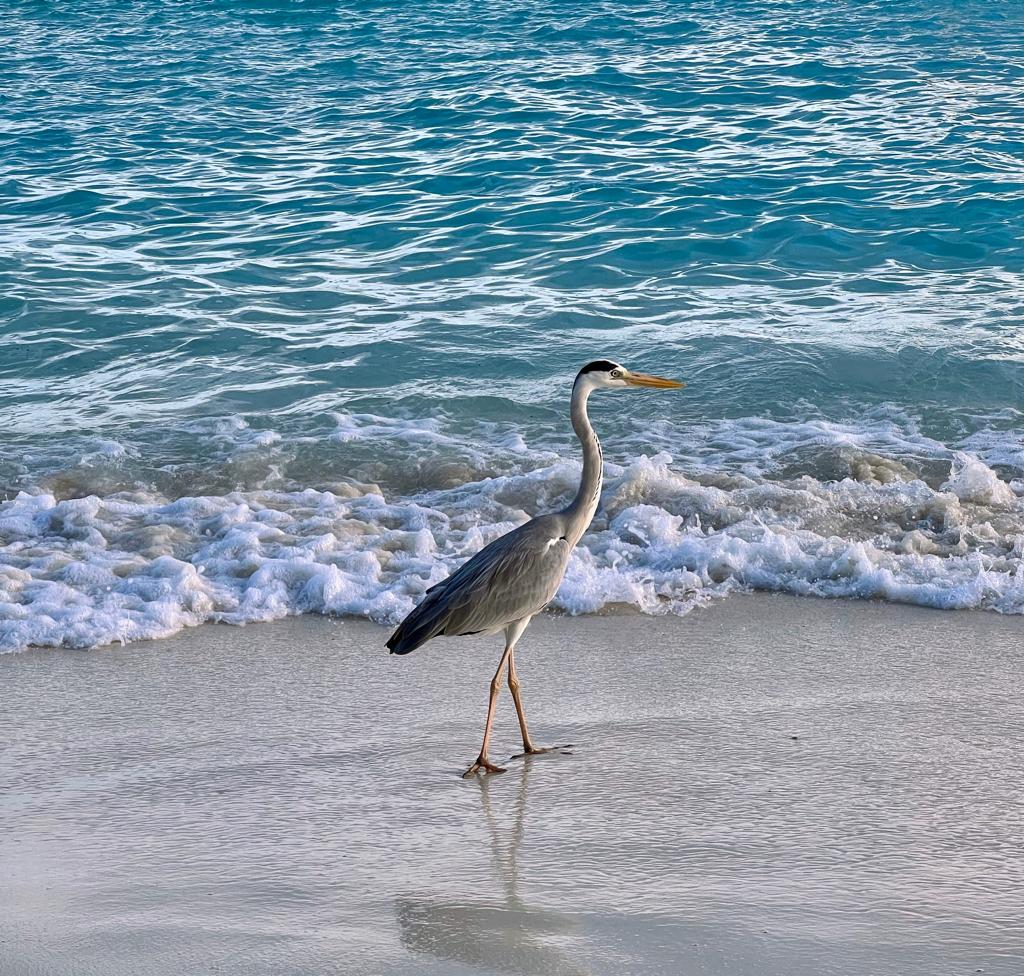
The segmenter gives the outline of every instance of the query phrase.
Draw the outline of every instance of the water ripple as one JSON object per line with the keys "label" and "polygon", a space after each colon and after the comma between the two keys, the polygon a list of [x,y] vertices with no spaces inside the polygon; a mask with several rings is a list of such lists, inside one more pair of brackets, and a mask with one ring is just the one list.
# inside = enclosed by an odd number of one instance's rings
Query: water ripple
{"label": "water ripple", "polygon": [[[490,4],[486,18],[466,2],[364,6],[343,12],[317,3],[131,3],[109,0],[72,9],[17,2],[9,12],[0,136],[0,426],[4,430],[0,491],[154,490],[175,497],[211,490],[323,487],[365,468],[366,458],[318,450],[335,410],[417,421],[440,416],[453,430],[502,421],[543,452],[563,452],[566,383],[580,362],[603,354],[693,380],[685,397],[608,411],[601,424],[612,457],[668,449],[687,466],[818,477],[851,469],[801,447],[809,424],[838,425],[873,445],[879,416],[898,418],[885,462],[940,485],[955,453],[971,446],[1006,479],[1019,478],[1024,247],[1024,69],[1018,56],[1024,16],[1016,3],[733,2],[614,4]],[[382,438],[372,481],[419,490],[437,487],[436,469],[411,483],[401,451]],[[760,459],[712,446],[705,433],[776,424]],[[437,458],[471,479],[508,468],[484,443]],[[271,438],[226,449],[210,432],[219,426]],[[97,461],[94,442],[120,445]]]}

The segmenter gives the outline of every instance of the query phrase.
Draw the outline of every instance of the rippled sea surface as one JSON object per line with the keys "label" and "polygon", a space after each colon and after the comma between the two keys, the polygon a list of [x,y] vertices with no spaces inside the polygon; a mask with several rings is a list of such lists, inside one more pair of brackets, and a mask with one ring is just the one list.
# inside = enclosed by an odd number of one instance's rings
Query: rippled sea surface
{"label": "rippled sea surface", "polygon": [[11,4],[0,62],[0,448],[0,648],[152,637],[204,619],[249,620],[308,610],[396,619],[426,587],[494,534],[569,497],[578,468],[566,403],[575,369],[598,356],[688,380],[683,394],[609,394],[591,410],[610,465],[605,507],[573,562],[558,605],[584,612],[612,602],[678,612],[711,594],[750,587],[1018,612],[1024,611],[1024,438],[1021,434],[1024,297],[1024,12],[1017,3],[497,3],[333,4],[96,2],[71,5]]}

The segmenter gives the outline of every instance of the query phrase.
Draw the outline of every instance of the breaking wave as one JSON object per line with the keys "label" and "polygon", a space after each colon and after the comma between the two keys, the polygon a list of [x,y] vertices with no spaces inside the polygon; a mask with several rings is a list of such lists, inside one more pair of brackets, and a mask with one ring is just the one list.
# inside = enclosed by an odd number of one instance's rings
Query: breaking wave
{"label": "breaking wave", "polygon": [[[281,452],[288,439],[238,423],[225,425],[237,477],[240,454],[263,457],[250,471],[281,485],[250,484],[239,490],[169,497],[151,487],[72,497],[39,486],[0,503],[0,649],[10,651],[33,645],[86,647],[160,637],[208,621],[239,624],[310,612],[396,622],[438,581],[483,545],[532,515],[565,505],[575,489],[580,467],[562,444],[530,454],[515,434],[492,425],[488,450],[479,430],[460,435],[433,423],[338,414],[319,445],[349,447],[350,471],[391,473],[387,486],[349,476],[332,480],[328,491],[288,484],[289,465]],[[624,467],[609,463],[601,510],[574,554],[553,606],[567,613],[590,613],[624,604],[645,613],[682,613],[715,597],[750,588],[821,597],[875,598],[946,609],[973,608],[1024,613],[1024,485],[984,461],[986,438],[974,434],[975,452],[944,447],[890,421],[856,432],[838,425],[779,425],[748,419],[697,433],[683,448],[684,462],[666,452],[639,455]],[[109,485],[111,464],[122,465],[120,483],[131,482],[123,467],[139,450],[107,442],[77,458],[73,483],[80,489],[87,469]],[[1006,439],[990,439],[1000,464],[1007,464]],[[743,452],[756,446],[760,468]],[[875,452],[887,436],[891,456]]]}

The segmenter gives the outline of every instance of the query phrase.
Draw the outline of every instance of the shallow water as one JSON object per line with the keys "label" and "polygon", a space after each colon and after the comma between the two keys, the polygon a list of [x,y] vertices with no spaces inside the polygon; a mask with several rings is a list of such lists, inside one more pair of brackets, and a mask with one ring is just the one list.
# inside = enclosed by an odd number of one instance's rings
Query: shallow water
{"label": "shallow water", "polygon": [[[574,742],[573,755],[547,755],[481,783],[458,778],[475,754],[498,638],[439,641],[403,659],[379,653],[386,631],[365,623],[303,618],[255,628],[198,628],[161,644],[95,652],[32,652],[0,658],[5,700],[0,748],[8,789],[1,794],[0,942],[9,971],[40,976],[245,972],[248,976],[316,974],[674,974],[694,971],[715,976],[932,976],[957,973],[1018,976],[1024,947],[1019,820],[1022,676],[1017,622],[991,614],[950,614],[850,601],[834,605],[776,597],[738,597],[681,619],[628,616],[534,621],[516,654],[532,730],[539,743]],[[492,756],[500,762],[519,747],[508,693],[501,699]]]}
{"label": "shallow water", "polygon": [[[286,510],[303,489],[379,492],[404,511],[472,512],[476,523],[516,521],[559,499],[575,447],[565,417],[573,371],[598,355],[689,380],[685,393],[606,398],[594,410],[608,460],[629,469],[661,451],[671,472],[725,491],[763,486],[759,503],[671,488],[647,500],[702,535],[704,549],[734,545],[720,531],[741,521],[748,546],[718,569],[656,545],[630,585],[588,572],[608,545],[590,537],[574,572],[588,575],[591,598],[560,597],[571,610],[611,601],[680,610],[721,583],[1020,611],[1023,468],[1020,323],[1024,290],[1024,72],[1018,56],[1024,15],[1015,3],[698,3],[490,5],[486,19],[468,4],[134,4],[111,2],[66,8],[17,3],[7,19],[0,163],[0,438],[0,489],[62,499],[132,493],[152,531],[174,499],[213,496],[213,508],[261,505],[265,490]],[[192,609],[186,589],[146,597],[146,574],[170,577],[208,557],[193,530],[164,525],[165,545],[120,535],[123,586],[100,574],[116,601],[82,626],[73,606],[101,602],[108,590],[85,581],[112,550],[109,519],[76,536],[61,515],[31,515],[1,502],[0,648],[172,632],[191,614],[228,620],[247,578],[274,555],[260,542],[224,571],[207,609]],[[437,558],[408,575],[377,548],[370,595],[343,612],[394,617],[467,546],[457,533],[431,526]],[[318,560],[307,553],[272,612],[335,608],[330,599],[298,596]],[[495,476],[519,478],[515,503],[494,512]],[[350,525],[319,549],[348,559]],[[866,487],[852,504],[834,497],[844,478]],[[794,503],[806,486],[819,513]],[[942,491],[968,469],[962,491]]]}

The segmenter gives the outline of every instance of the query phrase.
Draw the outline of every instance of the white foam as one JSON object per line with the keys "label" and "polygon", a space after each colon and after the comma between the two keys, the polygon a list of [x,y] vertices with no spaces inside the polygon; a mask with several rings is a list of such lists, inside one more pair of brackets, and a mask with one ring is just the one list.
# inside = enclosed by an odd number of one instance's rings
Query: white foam
{"label": "white foam", "polygon": [[963,501],[985,505],[1004,506],[1013,506],[1016,501],[1016,496],[1010,485],[1000,480],[993,470],[977,459],[958,452],[949,478],[942,486],[942,490],[951,492]]}
{"label": "white foam", "polygon": [[[483,545],[535,512],[556,509],[572,496],[580,466],[560,460],[540,470],[502,476],[387,501],[374,486],[347,484],[344,492],[263,490],[169,500],[139,493],[58,501],[52,494],[22,494],[0,505],[0,650],[13,650],[32,645],[90,646],[164,636],[206,621],[246,623],[306,612],[359,616],[390,624],[412,609],[424,591]],[[877,598],[944,608],[987,608],[1009,613],[1024,613],[1024,505],[1008,484],[977,458],[959,454],[938,490],[919,480],[770,480],[698,473],[699,481],[676,470],[668,454],[639,458],[624,468],[610,464],[602,510],[576,552],[553,605],[571,613],[593,612],[609,604],[628,604],[646,613],[678,612],[741,587],[820,596]]]}

